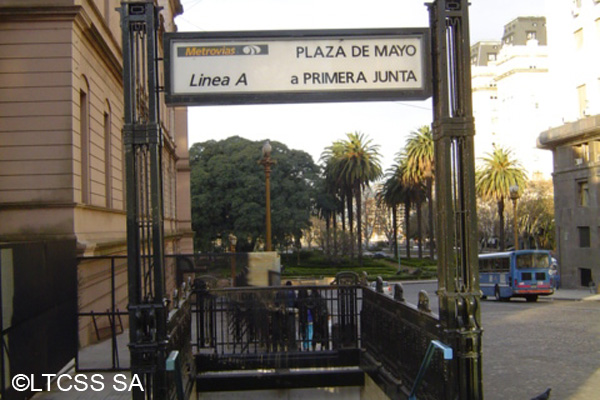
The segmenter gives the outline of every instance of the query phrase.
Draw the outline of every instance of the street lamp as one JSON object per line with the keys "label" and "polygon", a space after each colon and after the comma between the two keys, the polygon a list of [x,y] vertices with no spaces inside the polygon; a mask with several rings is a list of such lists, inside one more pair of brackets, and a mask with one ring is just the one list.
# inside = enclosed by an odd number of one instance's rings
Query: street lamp
{"label": "street lamp", "polygon": [[232,232],[228,237],[229,242],[230,246],[230,252],[232,253],[231,260],[231,287],[235,286],[236,268],[236,254],[235,256],[236,248],[237,238]]}
{"label": "street lamp", "polygon": [[264,144],[262,148],[262,158],[258,163],[263,166],[265,171],[266,187],[266,217],[265,221],[266,225],[266,244],[265,251],[272,251],[271,238],[271,223],[270,200],[270,180],[271,166],[275,164],[275,160],[271,160],[271,155],[272,147],[268,139]]}
{"label": "street lamp", "polygon": [[514,246],[515,250],[519,250],[518,234],[517,219],[517,203],[520,196],[519,191],[519,185],[513,185],[509,187],[510,197],[513,203],[513,215],[514,221],[513,219],[514,231]]}

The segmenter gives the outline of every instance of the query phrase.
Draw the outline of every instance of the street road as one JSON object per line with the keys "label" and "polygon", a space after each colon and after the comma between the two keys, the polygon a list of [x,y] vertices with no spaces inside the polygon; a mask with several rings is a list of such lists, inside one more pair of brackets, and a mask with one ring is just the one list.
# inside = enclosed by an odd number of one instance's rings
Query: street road
{"label": "street road", "polygon": [[[600,399],[600,301],[569,301],[541,298],[537,303],[528,303],[520,299],[514,299],[509,302],[497,302],[493,300],[483,300],[481,309],[483,329],[483,364],[485,400],[528,400],[547,389],[552,387],[551,400],[589,400]],[[429,292],[432,307],[437,314],[437,298],[435,294],[437,283],[404,284],[405,296],[408,302],[416,304],[418,291],[422,289]]]}

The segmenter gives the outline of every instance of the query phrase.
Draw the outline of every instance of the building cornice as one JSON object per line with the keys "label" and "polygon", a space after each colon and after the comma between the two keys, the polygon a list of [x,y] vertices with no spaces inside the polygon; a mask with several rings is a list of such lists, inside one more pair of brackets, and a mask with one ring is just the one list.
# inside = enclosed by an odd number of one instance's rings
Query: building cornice
{"label": "building cornice", "polygon": [[104,62],[113,76],[118,82],[122,82],[122,51],[113,34],[106,25],[99,11],[93,2],[87,1],[88,7],[80,6],[75,21],[75,26],[80,29],[84,37]]}
{"label": "building cornice", "polygon": [[494,78],[495,82],[508,77],[519,74],[532,73],[547,73],[549,72],[548,68],[515,68],[503,73],[498,75]]}
{"label": "building cornice", "polygon": [[0,7],[0,19],[7,21],[24,22],[36,22],[45,21],[58,22],[63,21],[72,23],[81,30],[86,38],[104,61],[115,78],[120,82],[122,78],[122,68],[121,49],[114,36],[107,28],[99,11],[92,1],[86,1],[84,6],[66,4],[71,2],[60,2],[56,6],[36,5]]}
{"label": "building cornice", "polygon": [[558,127],[550,129],[541,133],[537,140],[537,148],[546,149],[550,150],[566,143],[570,143],[585,140],[591,138],[596,138],[600,137],[600,115],[596,115],[577,120],[576,122],[567,123]]}
{"label": "building cornice", "polygon": [[21,22],[44,21],[67,21],[72,22],[79,12],[80,6],[71,6],[51,7],[45,6],[33,7],[35,6],[21,7],[16,6],[10,7],[0,7],[0,18],[5,21],[7,20]]}

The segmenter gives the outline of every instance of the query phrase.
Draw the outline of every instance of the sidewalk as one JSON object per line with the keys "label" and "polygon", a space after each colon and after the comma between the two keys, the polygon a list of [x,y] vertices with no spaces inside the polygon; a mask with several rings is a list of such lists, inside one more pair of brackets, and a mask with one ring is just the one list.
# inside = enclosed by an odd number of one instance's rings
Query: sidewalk
{"label": "sidewalk", "polygon": [[600,294],[593,293],[588,289],[557,289],[553,295],[547,297],[547,298],[555,300],[585,301],[600,301]]}

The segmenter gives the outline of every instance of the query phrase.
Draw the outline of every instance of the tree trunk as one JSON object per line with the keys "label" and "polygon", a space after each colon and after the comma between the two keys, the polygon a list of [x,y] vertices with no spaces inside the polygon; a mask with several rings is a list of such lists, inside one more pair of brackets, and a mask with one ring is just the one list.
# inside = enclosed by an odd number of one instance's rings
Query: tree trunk
{"label": "tree trunk", "polygon": [[341,208],[341,216],[342,228],[342,232],[346,233],[346,223],[345,208],[344,203],[345,205],[345,195],[342,195],[341,198],[342,207]]}
{"label": "tree trunk", "polygon": [[392,213],[393,235],[393,245],[394,255],[395,259],[398,259],[398,239],[397,218],[397,206],[395,203],[392,207]]}
{"label": "tree trunk", "polygon": [[357,220],[357,235],[358,257],[359,265],[363,266],[362,265],[362,197],[361,199],[362,192],[360,183],[357,181],[355,185],[356,206]]}
{"label": "tree trunk", "polygon": [[428,203],[428,209],[429,241],[430,259],[434,260],[435,253],[434,238],[435,238],[434,231],[433,205],[433,179],[427,179]]}
{"label": "tree trunk", "polygon": [[418,245],[418,258],[421,259],[423,258],[422,231],[422,207],[423,203],[419,203],[416,205],[417,217],[417,235],[419,240]]}
{"label": "tree trunk", "polygon": [[499,229],[500,251],[505,251],[505,245],[504,216],[504,199],[500,198],[497,203],[500,224]]}
{"label": "tree trunk", "polygon": [[334,259],[337,260],[338,252],[337,230],[336,212],[334,212],[333,215],[333,247],[334,245],[333,251]]}
{"label": "tree trunk", "polygon": [[405,228],[406,246],[407,258],[409,259],[411,258],[410,253],[410,202],[408,201],[406,202],[405,203]]}
{"label": "tree trunk", "polygon": [[325,253],[328,258],[331,256],[330,239],[330,215],[327,215],[325,219],[326,221],[326,234],[325,249]]}
{"label": "tree trunk", "polygon": [[354,260],[354,242],[353,219],[353,197],[350,189],[350,193],[346,195],[347,205],[348,219],[350,238],[349,242],[350,248],[350,258]]}

